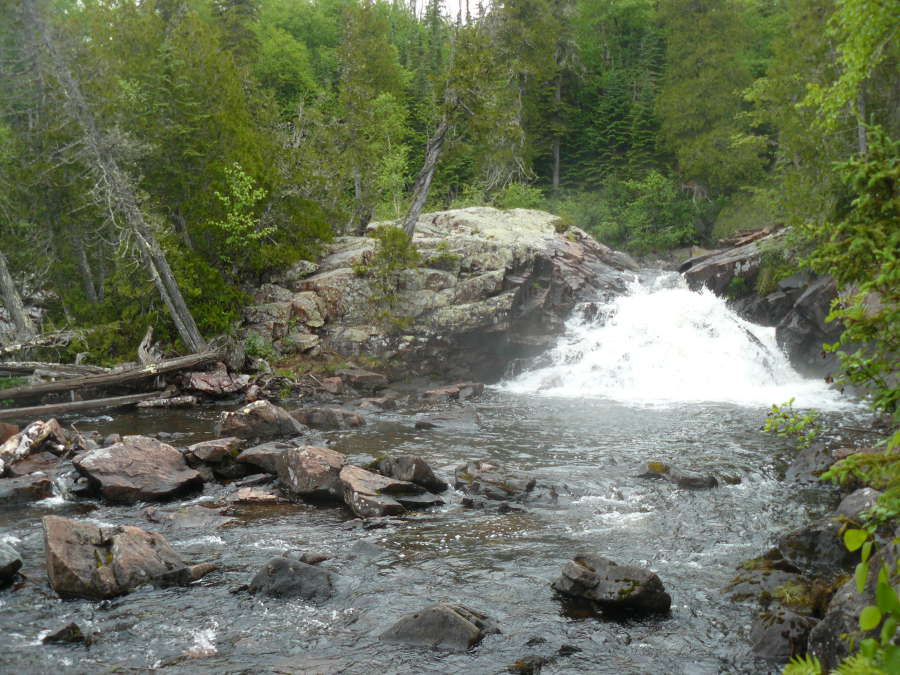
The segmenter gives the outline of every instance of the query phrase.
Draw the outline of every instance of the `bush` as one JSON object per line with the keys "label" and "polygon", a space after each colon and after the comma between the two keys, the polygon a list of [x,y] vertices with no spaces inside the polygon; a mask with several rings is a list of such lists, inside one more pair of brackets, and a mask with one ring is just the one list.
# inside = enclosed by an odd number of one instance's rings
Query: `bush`
{"label": "bush", "polygon": [[532,209],[540,208],[545,204],[543,194],[539,188],[521,183],[510,183],[493,196],[492,203],[497,207],[503,209],[523,208]]}

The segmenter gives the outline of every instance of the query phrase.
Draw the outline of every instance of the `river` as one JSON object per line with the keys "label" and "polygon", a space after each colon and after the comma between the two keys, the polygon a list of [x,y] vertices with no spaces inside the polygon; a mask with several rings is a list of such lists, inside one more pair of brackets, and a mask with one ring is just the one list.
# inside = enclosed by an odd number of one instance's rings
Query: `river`
{"label": "river", "polygon": [[[463,509],[460,494],[451,490],[446,505],[366,530],[344,508],[303,505],[234,507],[226,525],[164,529],[172,546],[192,562],[213,561],[221,568],[189,588],[141,589],[111,601],[59,600],[47,584],[40,518],[50,513],[154,529],[139,507],[118,507],[53,498],[25,508],[0,510],[0,539],[12,542],[22,554],[27,583],[0,592],[0,671],[14,673],[170,672],[179,673],[504,673],[508,665],[530,655],[548,657],[543,673],[682,674],[780,672],[780,666],[756,660],[747,643],[753,607],[729,601],[722,591],[742,560],[761,554],[784,529],[813,520],[834,504],[835,494],[825,486],[799,487],[780,480],[790,453],[786,442],[759,432],[768,406],[796,396],[795,406],[817,406],[832,429],[860,409],[819,382],[799,378],[775,346],[774,331],[742,322],[711,294],[689,292],[674,275],[646,274],[626,296],[577,311],[559,345],[525,373],[492,387],[476,401],[436,411],[447,419],[438,429],[415,430],[422,409],[414,405],[374,416],[362,430],[324,433],[319,437],[361,464],[384,452],[421,454],[446,479],[464,460],[481,458],[528,473],[556,487],[561,497],[556,505],[528,505],[522,514]],[[568,611],[549,588],[564,562],[580,551],[653,568],[673,598],[670,616],[614,623]],[[502,628],[468,653],[446,653],[381,642],[377,635],[402,615],[438,601],[460,603],[489,614]],[[232,593],[270,558],[288,549],[323,552],[345,581],[337,598],[323,606]],[[78,428],[133,433],[167,432],[166,441],[180,446],[210,437],[219,408],[186,412],[151,412],[77,420]],[[636,477],[650,459],[718,476],[720,488],[692,491]],[[41,635],[72,620],[97,636],[92,647],[40,645]],[[191,505],[222,506],[222,487],[209,485],[201,496],[158,506],[162,513]]]}

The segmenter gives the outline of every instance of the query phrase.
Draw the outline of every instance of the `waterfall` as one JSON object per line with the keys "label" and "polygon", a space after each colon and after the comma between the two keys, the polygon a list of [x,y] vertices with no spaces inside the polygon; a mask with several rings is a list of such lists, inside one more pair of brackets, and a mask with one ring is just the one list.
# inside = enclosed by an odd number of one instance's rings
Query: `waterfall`
{"label": "waterfall", "polygon": [[500,388],[513,392],[572,398],[603,398],[627,403],[665,405],[680,402],[725,402],[746,405],[767,405],[795,398],[797,407],[835,408],[851,405],[822,381],[805,379],[795,371],[777,345],[774,330],[744,321],[728,308],[726,301],[708,291],[692,292],[678,274],[666,273],[634,280],[627,293],[608,302],[593,303],[578,309],[556,347],[540,361],[544,364],[503,383]]}

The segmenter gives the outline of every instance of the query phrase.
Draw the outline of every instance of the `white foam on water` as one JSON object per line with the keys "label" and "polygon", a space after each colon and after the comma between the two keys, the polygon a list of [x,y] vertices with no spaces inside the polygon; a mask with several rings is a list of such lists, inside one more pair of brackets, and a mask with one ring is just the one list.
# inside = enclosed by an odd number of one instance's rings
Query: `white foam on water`
{"label": "white foam on water", "polygon": [[802,377],[792,367],[776,343],[774,328],[762,327],[743,320],[728,308],[726,302],[707,290],[692,292],[681,277],[673,273],[662,275],[648,282],[634,281],[628,293],[600,305],[592,320],[580,315],[568,321],[566,333],[550,354],[552,365],[527,372],[500,385],[501,390],[565,398],[598,398],[645,406],[668,406],[684,402],[720,402],[754,406],[785,402],[794,396],[796,407],[814,407],[826,410],[851,407],[858,405],[828,387],[824,381]]}

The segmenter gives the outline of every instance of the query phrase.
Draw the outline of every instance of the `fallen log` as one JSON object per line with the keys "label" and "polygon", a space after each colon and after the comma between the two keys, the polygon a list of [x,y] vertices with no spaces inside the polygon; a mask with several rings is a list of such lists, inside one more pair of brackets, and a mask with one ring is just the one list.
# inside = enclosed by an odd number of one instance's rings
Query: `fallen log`
{"label": "fallen log", "polygon": [[0,390],[0,401],[39,397],[48,394],[70,392],[86,389],[95,389],[126,384],[168,373],[193,368],[223,359],[223,351],[213,350],[176,358],[138,368],[43,383],[16,387]]}
{"label": "fallen log", "polygon": [[0,409],[0,419],[13,419],[39,417],[45,417],[89,410],[97,410],[124,407],[137,404],[142,401],[159,398],[159,392],[153,392],[113,397],[27,407],[6,409]]}
{"label": "fallen log", "polygon": [[39,373],[43,376],[48,377],[68,378],[109,373],[111,369],[98,366],[23,361],[19,362],[6,361],[0,363],[0,376],[15,377]]}
{"label": "fallen log", "polygon": [[67,346],[72,340],[78,337],[83,337],[84,331],[57,331],[59,332],[47,333],[36,336],[26,341],[0,346],[0,358],[5,358],[9,356],[29,349],[59,347]]}

